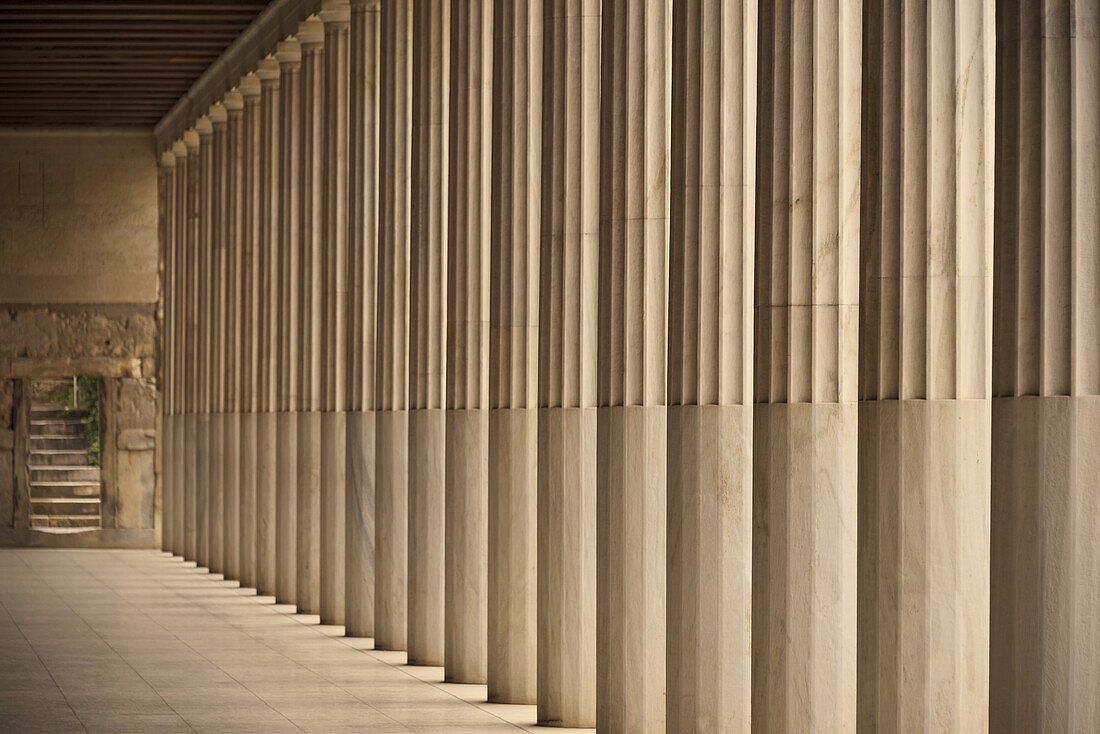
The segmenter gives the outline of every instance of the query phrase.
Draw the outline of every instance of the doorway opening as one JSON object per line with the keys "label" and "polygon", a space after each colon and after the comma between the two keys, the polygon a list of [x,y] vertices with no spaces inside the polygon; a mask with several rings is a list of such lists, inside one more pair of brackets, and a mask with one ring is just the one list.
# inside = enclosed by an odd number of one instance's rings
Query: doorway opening
{"label": "doorway opening", "polygon": [[30,504],[30,527],[44,532],[69,533],[89,531],[102,528],[102,487],[100,441],[101,380],[88,374],[56,378],[28,379],[26,397],[28,406],[25,462]]}

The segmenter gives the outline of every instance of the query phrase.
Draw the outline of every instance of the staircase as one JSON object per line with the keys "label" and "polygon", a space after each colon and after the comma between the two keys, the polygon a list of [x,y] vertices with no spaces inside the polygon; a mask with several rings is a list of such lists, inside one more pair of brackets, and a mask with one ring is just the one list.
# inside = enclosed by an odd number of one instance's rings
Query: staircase
{"label": "staircase", "polygon": [[88,464],[84,420],[88,411],[73,408],[62,403],[36,401],[31,404],[28,444],[28,469],[32,527],[55,532],[76,532],[101,528],[101,485],[100,468]]}

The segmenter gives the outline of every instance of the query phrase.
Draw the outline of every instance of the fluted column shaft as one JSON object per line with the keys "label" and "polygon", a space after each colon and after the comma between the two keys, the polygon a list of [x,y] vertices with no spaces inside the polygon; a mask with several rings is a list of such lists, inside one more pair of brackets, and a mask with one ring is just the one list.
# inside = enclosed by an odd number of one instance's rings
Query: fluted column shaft
{"label": "fluted column shaft", "polygon": [[208,520],[209,568],[212,573],[224,573],[224,468],[225,464],[224,407],[225,322],[226,224],[227,220],[226,191],[227,160],[226,153],[226,110],[220,102],[212,106],[209,115],[213,127],[212,190],[212,241],[211,246],[209,315],[210,321],[210,344],[208,378],[210,382],[210,391],[208,399],[209,421]]}
{"label": "fluted column shaft", "polygon": [[258,382],[259,375],[260,309],[261,191],[262,152],[261,82],[255,75],[249,74],[241,79],[240,90],[244,98],[242,124],[244,129],[243,146],[242,208],[243,218],[241,249],[242,276],[241,281],[242,314],[241,321],[241,395],[240,442],[239,579],[242,587],[257,587],[257,455],[258,441],[257,416],[260,394]]}
{"label": "fluted column shaft", "polygon": [[486,682],[488,550],[488,384],[489,252],[491,184],[491,120],[493,5],[492,0],[457,0],[452,3],[450,58],[447,182],[447,260],[445,464],[445,680],[480,684]]}
{"label": "fluted column shaft", "polygon": [[608,732],[665,732],[665,632],[667,479],[667,318],[671,41],[671,1],[628,4],[604,3],[602,11],[601,138],[598,327],[597,517],[597,729]]}
{"label": "fluted column shaft", "polygon": [[590,727],[596,724],[596,424],[597,308],[599,228],[600,17],[563,0],[547,0],[544,4],[543,94],[542,117],[543,161],[540,259],[538,377],[538,641],[537,702],[539,723],[570,727]]}
{"label": "fluted column shaft", "polygon": [[172,361],[175,335],[174,317],[177,298],[175,280],[177,266],[175,228],[176,158],[169,148],[159,158],[159,231],[161,246],[161,279],[162,287],[161,344],[158,361],[162,383],[160,440],[161,482],[160,512],[157,518],[161,551],[173,552],[173,495],[175,491],[175,459],[174,444],[175,410],[173,402],[175,375]]}
{"label": "fluted column shaft", "polygon": [[1100,594],[1100,538],[1095,523],[1100,514],[1100,354],[1100,244],[1100,207],[1095,194],[1100,187],[1100,5],[1094,0],[1017,0],[996,3],[996,142],[991,509],[990,732],[1093,731],[1100,729],[1100,699],[1095,671],[1100,670],[1100,617],[1093,611]]}
{"label": "fluted column shaft", "polygon": [[280,178],[277,225],[279,234],[277,304],[277,396],[276,441],[277,453],[276,490],[276,568],[275,596],[278,603],[294,604],[297,599],[297,513],[298,385],[299,364],[303,357],[299,342],[299,313],[297,296],[299,285],[299,221],[301,121],[299,116],[301,51],[297,41],[283,41],[278,44],[276,55],[280,70],[279,168]]}
{"label": "fluted column shaft", "polygon": [[754,270],[757,3],[719,0],[692,0],[673,4],[670,226],[668,393],[667,722],[669,731],[746,732],[750,731],[751,688],[753,284]]}
{"label": "fluted column shaft", "polygon": [[212,141],[213,128],[209,117],[205,115],[196,120],[196,130],[199,135],[198,212],[198,228],[197,251],[195,255],[195,308],[196,312],[195,345],[195,395],[196,514],[195,521],[196,547],[195,558],[197,566],[209,568],[210,530],[210,419],[209,406],[210,384],[210,309],[214,195],[213,188],[214,159]]}
{"label": "fluted column shaft", "polygon": [[374,637],[375,569],[375,431],[376,287],[378,220],[378,175],[380,3],[376,0],[357,0],[351,4],[350,43],[348,226],[348,287],[347,350],[348,407],[346,447],[345,550],[345,629],[348,636]]}
{"label": "fluted column shaft", "polygon": [[493,37],[492,134],[493,139],[490,264],[487,287],[490,295],[488,381],[488,489],[487,680],[489,701],[528,704],[536,702],[537,437],[539,250],[542,163],[542,57],[543,9],[541,0],[516,3],[494,3]]}
{"label": "fluted column shaft", "polygon": [[226,94],[223,101],[226,111],[226,185],[224,199],[226,210],[226,264],[225,273],[226,291],[225,336],[226,350],[224,374],[225,386],[225,415],[223,429],[223,573],[226,579],[240,579],[240,470],[241,344],[242,291],[241,287],[244,208],[243,187],[244,157],[243,97],[235,90]]}
{"label": "fluted column shaft", "polygon": [[320,488],[321,454],[321,296],[322,270],[321,228],[323,219],[322,200],[322,147],[319,143],[322,124],[323,61],[323,28],[319,20],[313,19],[300,23],[297,36],[301,49],[301,64],[299,122],[300,138],[299,155],[299,290],[298,294],[300,363],[298,394],[299,398],[297,470],[297,608],[299,613],[316,614],[320,613],[320,541],[321,525]]}
{"label": "fluted column shaft", "polygon": [[172,498],[172,521],[173,554],[182,557],[184,552],[184,514],[186,489],[185,408],[184,400],[186,375],[184,360],[183,342],[186,325],[187,189],[188,185],[187,148],[182,139],[173,144],[173,154],[176,160],[174,221],[176,262],[174,279],[175,303],[173,318],[174,341],[172,359],[175,378],[173,382],[174,427],[173,432],[174,475],[173,482],[175,487]]}
{"label": "fluted column shaft", "polygon": [[197,399],[198,343],[198,323],[199,315],[198,300],[200,236],[200,194],[201,190],[200,139],[197,131],[193,129],[184,134],[184,142],[187,149],[187,169],[184,265],[185,282],[184,291],[184,325],[182,362],[184,371],[183,400],[185,407],[183,440],[184,458],[183,557],[191,562],[197,559],[198,535],[197,531],[199,482],[198,477],[198,403]]}
{"label": "fluted column shaft", "polygon": [[408,541],[408,663],[440,666],[444,663],[445,489],[445,422],[444,411],[446,358],[445,345],[447,249],[447,208],[448,104],[450,29],[450,4],[424,0],[413,0],[411,37],[412,41],[410,288],[409,323],[410,334],[409,369],[410,375]]}
{"label": "fluted column shaft", "polygon": [[867,95],[864,107],[866,151],[863,253],[865,303],[861,305],[860,503],[860,633],[859,728],[866,730],[986,731],[988,727],[990,454],[992,264],[993,3],[941,1],[922,5],[871,4],[867,9]]}
{"label": "fluted column shaft", "polygon": [[411,90],[409,30],[412,9],[408,0],[393,0],[382,3],[380,14],[379,197],[377,263],[375,381],[376,432],[375,455],[375,645],[377,649],[404,650],[407,643],[408,523],[409,291],[410,102]]}
{"label": "fluted column shaft", "polygon": [[322,385],[323,402],[321,454],[321,612],[322,624],[343,624],[345,600],[346,415],[347,409],[347,216],[349,51],[349,8],[347,0],[325,0],[321,14],[325,35],[324,64],[323,201],[324,213],[322,237],[323,248]]}
{"label": "fluted column shaft", "polygon": [[760,6],[758,162],[755,351],[752,652],[752,725],[767,731],[852,731],[856,724],[856,661],[857,379],[861,46],[861,5],[857,0],[786,1]]}
{"label": "fluted column shaft", "polygon": [[277,377],[275,370],[277,347],[276,337],[278,306],[278,255],[280,248],[279,205],[280,201],[280,71],[278,61],[270,56],[259,61],[256,72],[261,84],[259,141],[260,161],[258,188],[259,201],[257,274],[258,308],[255,320],[257,330],[256,465],[256,586],[258,595],[274,596],[276,583],[277,463],[276,409]]}

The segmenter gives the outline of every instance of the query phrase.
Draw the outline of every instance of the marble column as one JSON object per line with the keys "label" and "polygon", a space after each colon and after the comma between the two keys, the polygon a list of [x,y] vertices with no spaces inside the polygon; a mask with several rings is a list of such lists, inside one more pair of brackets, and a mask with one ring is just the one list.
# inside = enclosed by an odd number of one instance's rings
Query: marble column
{"label": "marble column", "polygon": [[867,730],[987,731],[988,725],[990,582],[990,457],[993,223],[994,3],[942,1],[924,8],[874,2],[867,7],[864,204],[861,317],[860,487],[859,728]]}
{"label": "marble column", "polygon": [[350,637],[374,637],[375,559],[375,432],[376,286],[378,219],[379,40],[380,8],[379,0],[356,0],[351,3],[349,40],[350,50],[349,126],[347,314],[347,359],[348,401],[345,484],[345,632]]}
{"label": "marble column", "polygon": [[671,0],[630,4],[604,3],[602,14],[601,135],[597,382],[597,729],[607,732],[665,732],[665,646],[667,474],[667,316],[668,290],[671,37]]}
{"label": "marble column", "polygon": [[175,540],[173,534],[173,497],[176,489],[174,439],[175,418],[174,389],[176,377],[173,364],[175,332],[174,318],[177,306],[176,279],[177,268],[175,226],[176,159],[170,148],[160,155],[161,194],[160,203],[161,245],[162,249],[161,272],[162,291],[161,346],[159,357],[161,388],[161,427],[160,444],[162,488],[160,503],[160,549],[172,553]]}
{"label": "marble column", "polygon": [[275,597],[278,604],[295,604],[297,599],[297,464],[298,390],[299,362],[304,358],[299,343],[299,317],[297,295],[299,284],[299,187],[301,134],[299,118],[301,50],[297,41],[292,38],[279,43],[275,55],[280,67],[280,88],[279,157],[280,177],[278,212],[279,247],[277,261],[278,272],[277,339],[277,402],[276,447],[278,457],[276,471],[276,574]]}
{"label": "marble column", "polygon": [[667,471],[668,485],[667,625],[667,726],[669,731],[750,732],[752,536],[752,389],[754,264],[757,4],[751,1],[687,0],[673,7],[670,229]]}
{"label": "marble column", "polygon": [[256,588],[259,595],[274,596],[276,581],[277,464],[276,407],[276,373],[278,292],[278,259],[280,248],[280,120],[281,116],[279,63],[272,55],[258,61],[256,73],[261,85],[259,145],[260,161],[258,186],[259,214],[256,244],[258,251],[257,260],[258,310],[254,321],[258,330],[257,341],[256,516]]}
{"label": "marble column", "polygon": [[488,552],[488,387],[489,253],[492,145],[492,74],[493,0],[455,0],[451,6],[450,68],[447,178],[446,368],[445,389],[445,513],[444,676],[449,682],[486,683]]}
{"label": "marble column", "polygon": [[301,50],[301,64],[299,122],[299,242],[298,341],[300,352],[298,393],[299,403],[296,468],[297,478],[296,601],[298,613],[320,614],[320,552],[321,514],[320,502],[321,428],[321,292],[322,150],[319,140],[322,127],[323,55],[324,29],[319,19],[311,18],[299,24],[297,36]]}
{"label": "marble column", "polygon": [[412,46],[410,287],[409,292],[409,376],[410,385],[408,497],[408,663],[438,666],[444,664],[445,490],[445,426],[444,409],[446,356],[445,347],[447,248],[447,143],[450,23],[450,5],[432,0],[413,0],[411,35]]}
{"label": "marble column", "polygon": [[408,0],[386,0],[380,10],[379,190],[376,307],[375,394],[375,597],[374,602],[375,648],[402,651],[407,645],[408,502],[409,314],[409,268],[410,123],[409,108],[411,91],[409,30],[412,10]]}
{"label": "marble column", "polygon": [[1100,595],[1100,457],[1100,307],[1096,298],[1100,290],[1100,139],[1100,4],[1095,0],[1016,0],[996,3],[996,130],[993,316],[991,498],[990,732],[1100,731],[1100,618],[1095,609]]}
{"label": "marble column", "polygon": [[538,436],[537,563],[538,651],[537,690],[538,720],[541,724],[568,727],[591,727],[596,725],[596,588],[597,300],[599,235],[600,97],[600,16],[565,0],[544,0],[543,164],[540,256]]}
{"label": "marble column", "polygon": [[860,170],[861,6],[858,0],[786,1],[760,5],[759,49],[758,169],[755,323],[753,495],[752,727],[768,731],[853,731],[856,725],[857,338]]}
{"label": "marble column", "polygon": [[174,489],[172,493],[171,523],[172,553],[182,558],[183,550],[186,463],[185,446],[184,385],[186,378],[183,360],[184,354],[182,347],[185,329],[186,299],[186,265],[187,193],[188,180],[187,163],[187,148],[182,138],[173,144],[172,153],[176,160],[173,213],[174,217],[175,261],[173,284],[175,293],[173,315],[173,343],[170,357],[173,365],[173,451],[172,478]]}
{"label": "marble column", "polygon": [[344,567],[346,462],[347,355],[347,222],[349,43],[350,8],[347,0],[324,0],[320,17],[324,25],[323,118],[323,144],[322,303],[322,376],[323,414],[321,420],[321,530],[320,545],[321,623],[340,625],[344,623],[345,571]]}
{"label": "marble column", "polygon": [[210,382],[208,403],[210,415],[209,436],[208,510],[209,568],[212,573],[224,574],[224,468],[225,464],[224,409],[225,320],[226,227],[227,217],[225,195],[228,163],[226,155],[226,132],[227,114],[224,105],[217,101],[210,109],[208,115],[213,126],[212,229],[209,308],[210,312],[210,346],[208,378]]}
{"label": "marble column", "polygon": [[242,260],[242,228],[244,219],[243,178],[244,130],[242,118],[244,102],[238,90],[231,90],[222,98],[226,112],[226,170],[224,204],[226,209],[225,326],[225,412],[223,430],[224,453],[223,466],[223,573],[226,579],[239,579],[240,569],[240,480],[241,346],[242,291],[241,286]]}
{"label": "marble column", "polygon": [[198,218],[197,250],[195,254],[195,346],[194,350],[195,368],[194,390],[195,410],[195,501],[196,505],[195,526],[195,558],[197,566],[209,568],[209,480],[210,474],[209,399],[209,340],[210,265],[212,249],[213,169],[212,122],[205,114],[196,120],[196,131],[199,135]]}
{"label": "marble column", "polygon": [[242,123],[244,130],[242,159],[244,172],[242,177],[243,219],[241,247],[242,279],[241,353],[240,357],[241,381],[239,527],[239,578],[241,586],[255,588],[257,583],[257,448],[258,444],[257,413],[259,402],[259,323],[260,219],[261,135],[262,123],[260,105],[261,81],[251,73],[241,78],[239,88],[244,100]]}
{"label": "marble column", "polygon": [[495,151],[492,162],[490,227],[488,403],[488,492],[487,669],[488,700],[498,703],[536,703],[537,439],[539,251],[542,161],[542,0],[494,4],[493,32],[492,138]]}
{"label": "marble column", "polygon": [[200,180],[200,136],[193,127],[184,134],[184,141],[187,151],[187,169],[184,262],[185,285],[184,290],[184,330],[181,353],[184,372],[184,390],[183,397],[185,408],[183,438],[184,444],[183,541],[182,554],[186,561],[197,560],[198,540],[197,526],[198,514],[198,426],[197,376],[198,322],[198,264],[200,221],[199,210]]}

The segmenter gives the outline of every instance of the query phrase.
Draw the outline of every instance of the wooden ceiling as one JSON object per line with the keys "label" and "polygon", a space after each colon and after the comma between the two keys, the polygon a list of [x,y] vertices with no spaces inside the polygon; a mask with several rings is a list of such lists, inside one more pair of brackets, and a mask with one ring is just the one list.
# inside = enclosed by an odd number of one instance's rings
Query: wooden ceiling
{"label": "wooden ceiling", "polygon": [[266,6],[266,0],[176,0],[170,3],[153,0],[0,0],[0,126],[154,126],[202,73]]}

